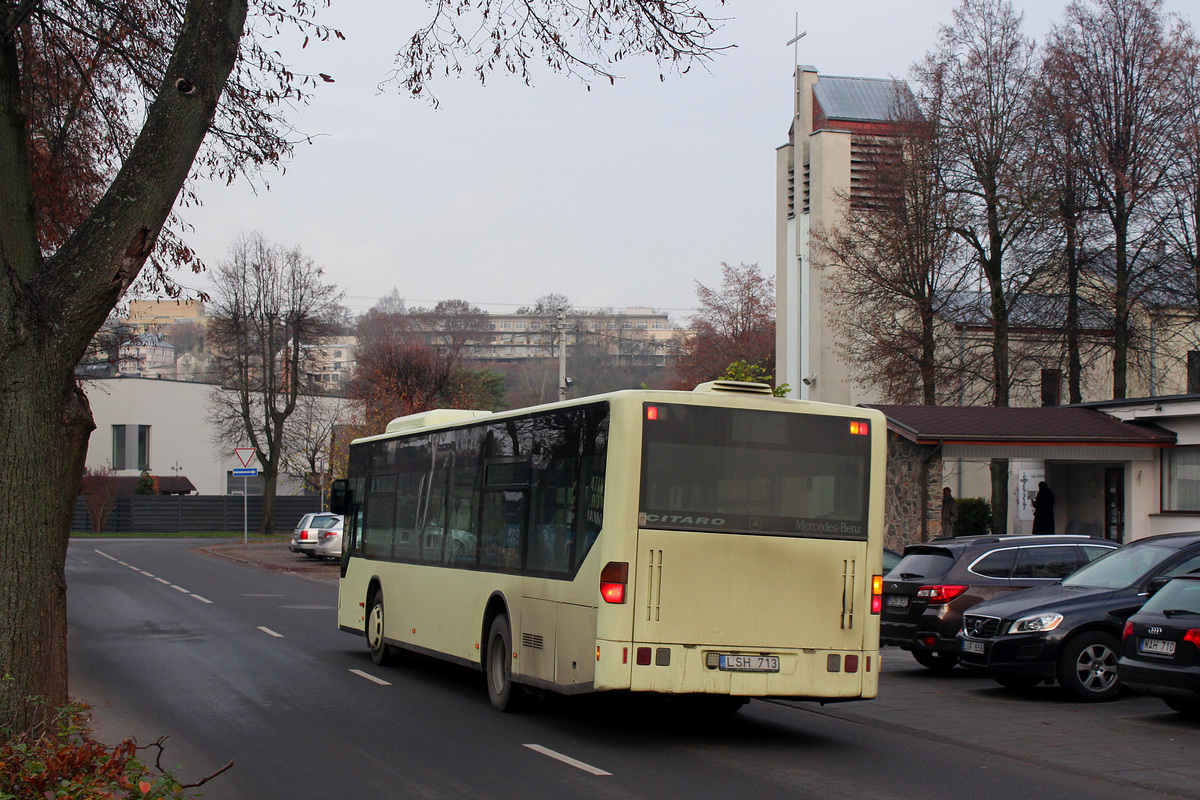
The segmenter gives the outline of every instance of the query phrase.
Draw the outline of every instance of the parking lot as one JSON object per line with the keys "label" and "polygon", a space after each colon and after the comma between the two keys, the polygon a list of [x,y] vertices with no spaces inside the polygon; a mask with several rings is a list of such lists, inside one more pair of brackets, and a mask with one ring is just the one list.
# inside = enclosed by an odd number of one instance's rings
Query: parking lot
{"label": "parking lot", "polygon": [[1170,711],[1161,700],[1125,693],[1110,703],[1082,704],[1069,701],[1056,686],[1041,686],[1023,693],[1004,689],[990,679],[958,669],[948,674],[937,674],[918,665],[908,653],[892,647],[883,649],[884,668],[877,700],[824,707],[824,714],[889,726],[915,735],[944,740],[984,751],[1003,754],[1081,774],[1106,777],[1177,796],[1200,798],[1200,723]]}

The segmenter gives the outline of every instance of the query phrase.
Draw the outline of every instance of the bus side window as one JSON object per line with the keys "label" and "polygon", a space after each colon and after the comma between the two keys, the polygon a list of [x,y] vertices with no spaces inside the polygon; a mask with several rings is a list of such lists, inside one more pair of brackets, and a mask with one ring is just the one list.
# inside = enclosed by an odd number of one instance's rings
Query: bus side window
{"label": "bus side window", "polygon": [[365,506],[361,538],[363,555],[369,558],[390,558],[392,554],[394,514],[396,491],[396,475],[377,475],[370,478],[370,488],[365,498]]}
{"label": "bus side window", "polygon": [[523,536],[527,512],[527,502],[528,492],[524,490],[485,491],[483,502],[481,541],[481,563],[487,566],[498,567],[501,571],[514,572],[521,569]]}

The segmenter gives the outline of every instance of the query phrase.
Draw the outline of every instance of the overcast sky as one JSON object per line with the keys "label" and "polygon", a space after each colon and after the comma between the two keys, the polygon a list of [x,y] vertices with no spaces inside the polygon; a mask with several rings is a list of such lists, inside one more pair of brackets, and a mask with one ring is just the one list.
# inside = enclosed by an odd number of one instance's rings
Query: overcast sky
{"label": "overcast sky", "polygon": [[[715,41],[737,45],[704,68],[660,82],[652,60],[622,62],[616,86],[596,81],[589,91],[576,80],[540,71],[532,88],[497,73],[483,88],[472,78],[436,78],[431,85],[442,104],[437,109],[380,83],[388,77],[396,51],[428,16],[420,0],[337,0],[320,18],[347,38],[282,52],[301,71],[329,73],[336,82],[320,86],[311,105],[288,117],[297,128],[318,138],[299,148],[284,174],[269,175],[271,190],[254,193],[245,185],[203,187],[204,206],[181,211],[197,231],[189,238],[204,261],[216,265],[238,233],[259,230],[271,241],[298,246],[315,259],[346,295],[345,304],[359,314],[395,287],[411,306],[458,298],[501,314],[549,293],[564,294],[578,307],[652,306],[683,320],[696,305],[695,281],[718,287],[721,262],[755,264],[774,275],[774,150],[786,142],[791,118],[794,26],[807,33],[797,47],[797,60],[829,75],[903,78],[935,43],[938,26],[951,20],[952,0],[729,0],[723,7],[697,0],[712,16],[726,18]],[[1021,0],[1028,34],[1039,40],[1061,16],[1063,0]],[[1195,0],[1168,0],[1166,9],[1194,17]],[[207,288],[205,279],[179,275],[185,285]]]}

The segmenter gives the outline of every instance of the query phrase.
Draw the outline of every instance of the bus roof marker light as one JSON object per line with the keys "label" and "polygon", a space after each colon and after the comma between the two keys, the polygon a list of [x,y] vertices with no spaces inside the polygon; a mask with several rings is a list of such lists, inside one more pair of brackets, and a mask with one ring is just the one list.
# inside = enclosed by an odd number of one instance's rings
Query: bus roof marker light
{"label": "bus roof marker light", "polygon": [[646,419],[649,421],[656,421],[659,417],[659,410],[658,406],[652,405],[646,405]]}
{"label": "bus roof marker light", "polygon": [[850,423],[850,433],[853,435],[869,435],[869,423],[865,421],[852,420]]}

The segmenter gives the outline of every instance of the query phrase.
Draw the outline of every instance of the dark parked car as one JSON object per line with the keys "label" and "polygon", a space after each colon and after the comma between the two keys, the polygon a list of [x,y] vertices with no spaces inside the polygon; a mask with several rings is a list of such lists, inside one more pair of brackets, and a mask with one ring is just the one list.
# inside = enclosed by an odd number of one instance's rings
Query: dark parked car
{"label": "dark parked car", "polygon": [[882,568],[885,575],[900,562],[902,554],[886,546],[883,550],[883,557]]}
{"label": "dark parked car", "polygon": [[1083,701],[1100,701],[1114,698],[1121,688],[1117,667],[1124,624],[1168,579],[1200,569],[1200,533],[1166,534],[1136,540],[1084,566],[1056,586],[1031,589],[977,605],[964,615],[964,627],[960,637],[960,664],[986,670],[1000,684],[1017,689],[1055,680],[1071,698]]}
{"label": "dark parked car", "polygon": [[881,643],[909,650],[918,662],[930,669],[948,670],[957,665],[959,658],[958,634],[962,627],[963,612],[981,602],[1027,588],[1053,583],[1118,546],[1114,543],[1082,536],[1043,535],[954,537],[906,547],[902,561],[884,577],[884,603],[881,619]]}
{"label": "dark parked car", "polygon": [[1200,718],[1200,574],[1189,574],[1172,579],[1151,597],[1141,609],[1126,622],[1122,638],[1122,654],[1118,662],[1118,672],[1121,682],[1137,691],[1162,698],[1172,710]]}

